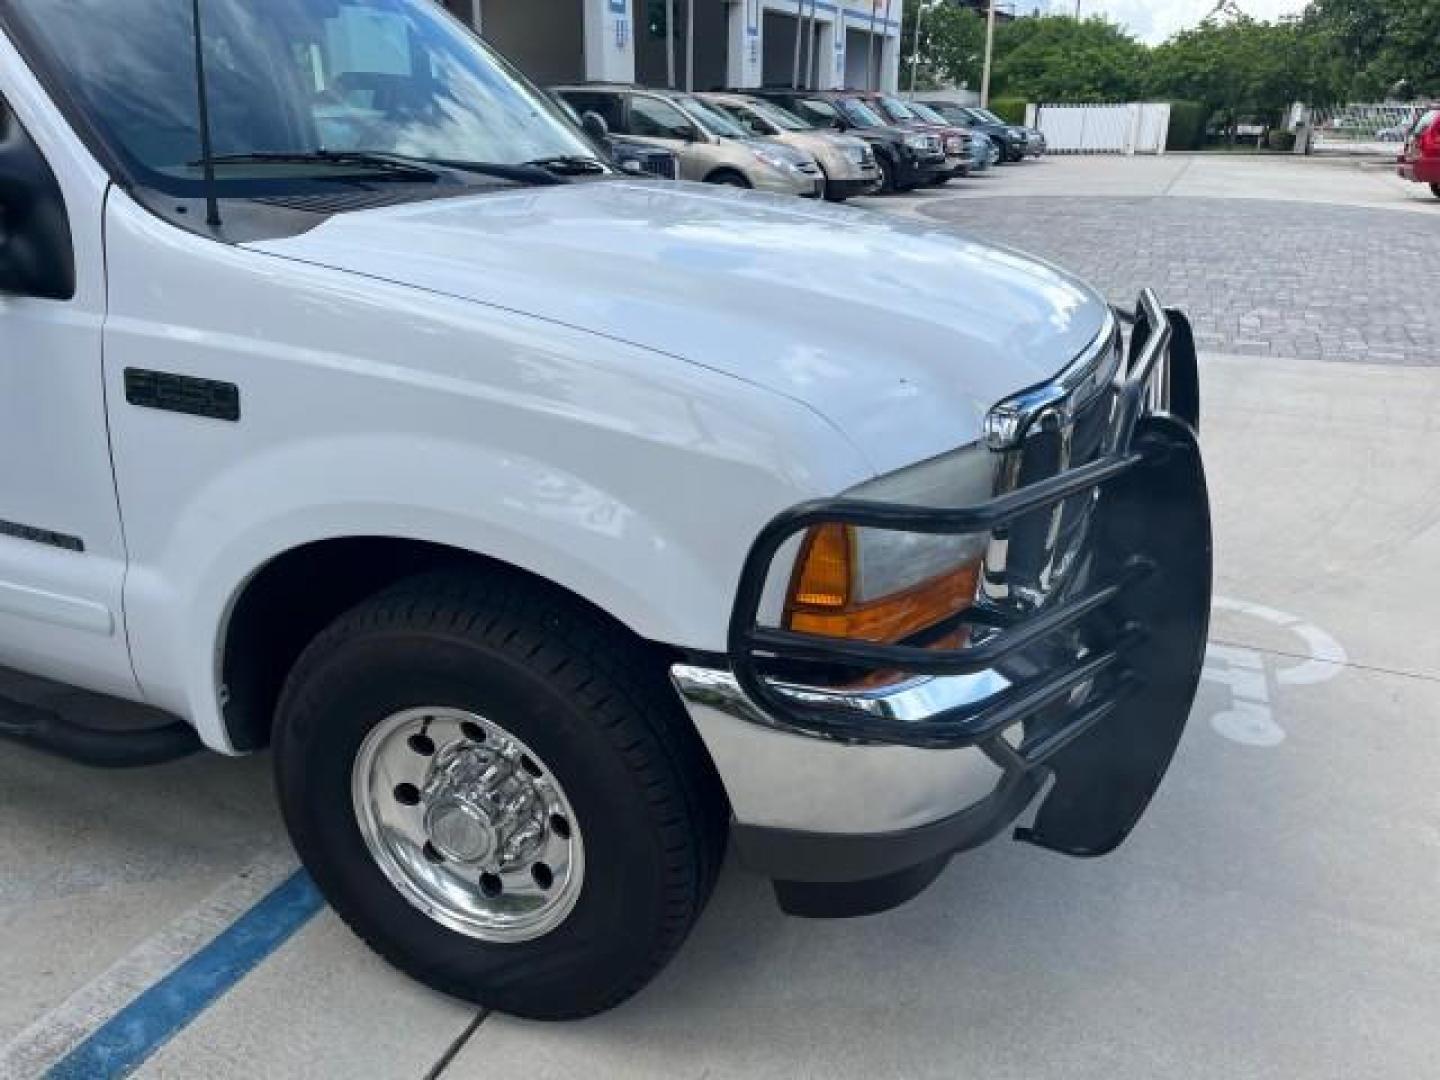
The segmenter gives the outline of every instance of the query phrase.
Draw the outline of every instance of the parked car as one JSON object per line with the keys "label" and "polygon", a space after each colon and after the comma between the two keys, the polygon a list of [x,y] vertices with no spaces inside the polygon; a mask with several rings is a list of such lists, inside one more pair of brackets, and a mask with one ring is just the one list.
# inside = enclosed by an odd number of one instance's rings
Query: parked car
{"label": "parked car", "polygon": [[723,112],[753,136],[771,139],[791,145],[814,157],[822,172],[824,197],[829,201],[842,202],[853,196],[872,193],[878,189],[882,178],[873,151],[864,139],[843,135],[803,119],[776,104],[744,95],[717,92],[699,95],[709,104]]}
{"label": "parked car", "polygon": [[624,85],[588,84],[551,88],[584,118],[590,113],[604,123],[603,130],[640,142],[656,145],[677,155],[681,179],[749,188],[783,194],[818,197],[824,182],[818,165],[810,155],[772,140],[756,139],[724,115],[691,94]]}
{"label": "parked car", "polygon": [[[1021,125],[1010,125],[1025,136],[1025,157],[1041,157],[1046,153],[1048,148],[1046,136],[1040,129]],[[1003,125],[1006,121],[986,108],[970,108],[971,114],[980,120],[992,124]]]}
{"label": "parked car", "polygon": [[[532,1018],[570,1018],[608,1009],[641,989],[678,950],[710,896],[729,842],[796,913],[848,916],[890,908],[927,887],[953,854],[998,836],[1028,812],[1020,840],[1077,856],[1106,854],[1131,832],[1168,769],[1198,685],[1210,604],[1211,549],[1192,334],[1149,290],[1131,314],[1056,267],[900,218],[629,178],[601,159],[557,108],[429,0],[287,0],[283,18],[255,20],[251,0],[206,0],[202,29],[152,0],[7,0],[0,8],[0,459],[0,690],[5,735],[94,763],[138,766],[206,746],[228,755],[270,749],[284,819],[309,874],[342,918],[388,960],[443,992]],[[616,89],[626,119],[643,100],[668,136],[689,116],[668,96]],[[314,110],[348,110],[355,144],[322,147]]]}
{"label": "parked car", "polygon": [[640,141],[607,133],[603,145],[611,160],[623,171],[635,174],[652,175],[662,179],[675,180],[679,178],[680,171],[678,155],[669,150]]}
{"label": "parked car", "polygon": [[949,169],[942,141],[935,134],[889,124],[865,104],[840,92],[765,88],[748,91],[729,91],[748,94],[777,104],[807,121],[861,138],[872,146],[882,175],[881,190],[887,192],[907,191],[932,184],[948,176]]}
{"label": "parked car", "polygon": [[1404,149],[1399,159],[1398,170],[1400,176],[1412,182],[1427,183],[1436,197],[1440,199],[1440,105],[1424,110],[1408,133]]}
{"label": "parked car", "polygon": [[973,132],[983,133],[997,144],[1002,162],[1018,162],[1024,160],[1028,153],[1029,137],[1025,128],[1008,124],[990,114],[972,108],[940,95],[922,94],[915,96],[917,101],[932,109],[950,123],[966,127]]}
{"label": "parked car", "polygon": [[935,134],[940,139],[947,158],[948,173],[935,182],[941,184],[950,179],[968,176],[972,167],[970,135],[968,129],[942,121],[937,124],[921,116],[905,102],[895,96],[873,91],[848,91],[853,99],[861,101],[889,122],[898,126],[920,130]]}
{"label": "parked car", "polygon": [[599,151],[609,158],[622,171],[637,175],[651,175],[664,179],[674,180],[679,178],[679,163],[676,154],[666,149],[611,133],[603,122],[592,114],[592,122],[589,126],[566,100],[558,94],[550,93],[549,96],[579,130],[583,131]]}
{"label": "parked car", "polygon": [[[999,151],[994,142],[982,131],[971,128],[968,132],[968,143],[970,151],[970,170],[972,174],[986,171],[999,162]],[[947,121],[939,114],[921,102],[911,101],[906,105],[923,120],[934,125],[946,125]]]}

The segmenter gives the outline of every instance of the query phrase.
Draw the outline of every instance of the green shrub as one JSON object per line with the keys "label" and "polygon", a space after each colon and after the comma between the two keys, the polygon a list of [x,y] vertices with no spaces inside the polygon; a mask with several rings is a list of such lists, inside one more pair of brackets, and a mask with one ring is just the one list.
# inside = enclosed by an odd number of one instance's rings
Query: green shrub
{"label": "green shrub", "polygon": [[1269,131],[1268,140],[1269,150],[1281,152],[1293,152],[1295,145],[1296,137],[1294,132],[1278,129]]}
{"label": "green shrub", "polygon": [[1027,100],[1023,98],[993,98],[988,105],[989,109],[1006,122],[1015,125],[1024,125],[1027,107]]}
{"label": "green shrub", "polygon": [[1189,151],[1199,149],[1203,142],[1208,114],[1208,109],[1203,103],[1183,100],[1171,102],[1170,122],[1167,139],[1167,149],[1173,151]]}

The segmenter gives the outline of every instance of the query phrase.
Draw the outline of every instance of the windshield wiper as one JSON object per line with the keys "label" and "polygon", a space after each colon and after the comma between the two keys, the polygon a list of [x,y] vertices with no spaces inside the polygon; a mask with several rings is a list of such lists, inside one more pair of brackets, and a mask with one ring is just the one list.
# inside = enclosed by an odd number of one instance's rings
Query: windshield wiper
{"label": "windshield wiper", "polygon": [[[435,159],[375,151],[335,151],[322,149],[313,151],[277,152],[260,152],[215,156],[209,160],[214,164],[300,164],[371,167],[395,174],[434,180],[454,172],[464,172],[490,176],[519,184],[551,185],[565,182],[562,178],[537,165],[527,164],[518,165],[446,159]],[[191,162],[192,167],[204,162]]]}
{"label": "windshield wiper", "polygon": [[[209,161],[216,165],[247,164],[282,164],[352,166],[368,167],[429,178],[440,176],[442,172],[417,160],[385,154],[351,151],[316,150],[287,152],[255,152],[213,156]],[[187,163],[193,167],[205,164],[204,160]]]}
{"label": "windshield wiper", "polygon": [[559,175],[593,175],[608,172],[605,166],[598,158],[582,155],[557,155],[524,162],[525,166],[540,168]]}

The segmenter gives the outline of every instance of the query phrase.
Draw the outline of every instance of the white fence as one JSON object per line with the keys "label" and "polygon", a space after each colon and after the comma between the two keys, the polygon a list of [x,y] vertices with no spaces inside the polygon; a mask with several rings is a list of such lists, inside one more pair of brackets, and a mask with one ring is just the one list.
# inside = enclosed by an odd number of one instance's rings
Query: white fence
{"label": "white fence", "polygon": [[[1352,104],[1334,108],[1310,110],[1309,120],[1313,131],[1311,149],[1318,153],[1350,153],[1388,156],[1398,153],[1408,131],[1425,108],[1420,104]],[[1292,115],[1292,124],[1297,117]]]}
{"label": "white fence", "polygon": [[1029,121],[1030,126],[1038,127],[1046,137],[1049,152],[1087,154],[1164,154],[1168,134],[1171,108],[1168,103],[1150,104],[1133,103],[1116,105],[1079,105],[1045,104],[1029,107],[1034,115]]}

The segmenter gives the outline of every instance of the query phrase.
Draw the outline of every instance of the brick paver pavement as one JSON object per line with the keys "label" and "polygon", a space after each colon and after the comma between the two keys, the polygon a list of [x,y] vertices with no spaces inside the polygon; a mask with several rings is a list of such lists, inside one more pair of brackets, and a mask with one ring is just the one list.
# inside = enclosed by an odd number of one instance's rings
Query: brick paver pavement
{"label": "brick paver pavement", "polygon": [[1190,312],[1202,350],[1247,355],[1440,366],[1440,217],[1382,210],[1255,200],[1192,198],[1004,197],[942,200],[918,209],[920,216],[950,224],[977,238],[1030,252],[1077,272],[1118,303],[1131,304],[1142,285],[1155,287],[1164,302]]}

